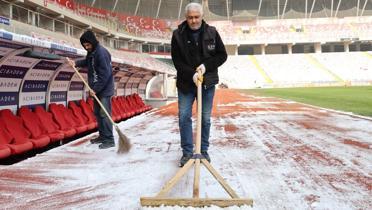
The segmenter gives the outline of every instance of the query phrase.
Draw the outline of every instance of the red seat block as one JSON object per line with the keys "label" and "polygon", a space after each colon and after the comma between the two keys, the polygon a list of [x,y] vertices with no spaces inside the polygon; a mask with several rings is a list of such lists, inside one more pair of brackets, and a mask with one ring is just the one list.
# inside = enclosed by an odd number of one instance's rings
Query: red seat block
{"label": "red seat block", "polygon": [[77,106],[75,102],[71,101],[68,103],[69,109],[71,109],[74,115],[79,122],[80,124],[84,124],[87,125],[89,131],[95,128],[95,123],[93,122],[89,122],[87,117],[84,114],[82,110],[79,106]]}
{"label": "red seat block", "polygon": [[62,140],[64,137],[63,133],[59,132],[54,132],[50,134],[47,131],[42,125],[41,121],[40,120],[36,114],[32,112],[29,108],[28,108],[24,106],[18,110],[18,115],[22,118],[24,125],[31,134],[32,139],[33,138],[38,138],[43,135],[45,135],[49,136],[49,137],[52,142]]}
{"label": "red seat block", "polygon": [[0,143],[0,159],[2,159],[10,156],[11,154],[11,149],[5,145]]}
{"label": "red seat block", "polygon": [[114,97],[111,99],[112,109],[112,113],[111,115],[112,119],[116,122],[121,120],[122,118],[119,108],[118,108],[116,103]]}
{"label": "red seat block", "polygon": [[84,114],[88,119],[88,121],[89,123],[94,122],[96,126],[94,127],[97,127],[97,122],[93,112],[93,110],[89,104],[85,101],[84,100],[80,100],[79,103],[82,110]]}
{"label": "red seat block", "polygon": [[34,112],[38,119],[39,119],[44,130],[46,130],[47,135],[53,140],[53,139],[57,139],[61,140],[61,139],[65,138],[65,136],[64,132],[59,129],[59,127],[54,121],[51,113],[47,112],[46,112],[44,108],[40,106],[36,106]]}
{"label": "red seat block", "polygon": [[81,124],[77,118],[74,115],[72,111],[73,110],[68,109],[61,104],[60,105],[59,103],[58,108],[65,114],[63,115],[66,121],[70,126],[76,130],[78,134],[81,133],[82,133],[88,130],[88,126],[84,124]]}
{"label": "red seat block", "polygon": [[[32,142],[31,142],[26,139],[15,139],[9,132],[6,127],[6,125],[3,119],[0,116],[0,145],[10,148],[11,154],[21,154],[30,150],[34,147],[33,146]],[[7,152],[5,151],[6,149],[4,149],[4,152],[5,156]]]}
{"label": "red seat block", "polygon": [[25,128],[23,124],[23,120],[17,116],[14,115],[9,109],[5,109],[0,111],[0,115],[1,117],[4,121],[5,122],[6,128],[13,137],[17,140],[27,140],[31,141],[35,149],[36,148],[40,148],[44,147],[50,143],[50,138],[46,135],[42,135],[32,138],[31,133]]}
{"label": "red seat block", "polygon": [[57,104],[53,103],[49,105],[49,109],[53,116],[54,121],[55,120],[59,127],[59,129],[63,131],[66,137],[71,137],[75,135],[76,135],[77,131],[65,120],[65,117],[63,111],[59,108]]}

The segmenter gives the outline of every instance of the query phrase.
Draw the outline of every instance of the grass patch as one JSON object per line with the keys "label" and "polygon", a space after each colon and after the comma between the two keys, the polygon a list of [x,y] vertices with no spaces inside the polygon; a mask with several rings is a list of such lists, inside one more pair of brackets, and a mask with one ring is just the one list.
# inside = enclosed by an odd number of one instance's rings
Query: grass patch
{"label": "grass patch", "polygon": [[240,90],[241,92],[251,94],[266,96],[271,96],[285,99],[289,99],[295,101],[313,105],[342,111],[351,112],[359,115],[368,116],[372,117],[372,86],[362,86],[360,87],[321,87],[299,88],[286,88],[264,89],[258,89]]}

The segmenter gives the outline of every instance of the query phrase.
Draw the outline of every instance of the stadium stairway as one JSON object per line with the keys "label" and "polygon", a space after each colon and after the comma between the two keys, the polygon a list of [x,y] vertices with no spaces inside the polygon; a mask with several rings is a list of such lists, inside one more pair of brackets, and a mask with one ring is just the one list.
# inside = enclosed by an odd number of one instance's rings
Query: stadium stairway
{"label": "stadium stairway", "polygon": [[339,76],[333,72],[321,63],[315,58],[309,54],[304,54],[305,58],[313,65],[318,69],[323,71],[329,75],[336,81],[340,83],[345,84],[344,78],[343,80],[340,76]]}
{"label": "stadium stairway", "polygon": [[253,55],[249,55],[248,57],[250,61],[251,61],[262,76],[265,79],[266,83],[271,84],[273,83],[273,81],[265,71],[260,65],[258,61]]}

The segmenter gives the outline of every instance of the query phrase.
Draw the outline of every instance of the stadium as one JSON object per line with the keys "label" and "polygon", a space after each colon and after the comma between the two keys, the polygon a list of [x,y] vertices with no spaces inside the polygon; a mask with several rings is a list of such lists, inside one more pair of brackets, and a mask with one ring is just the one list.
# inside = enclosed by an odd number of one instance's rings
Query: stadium
{"label": "stadium", "polygon": [[[372,0],[0,0],[0,209],[224,209],[348,209],[372,209],[372,110]],[[212,169],[204,159],[194,155],[195,169],[188,171],[177,166],[181,155],[178,104],[177,71],[172,59],[172,33],[185,19],[185,6],[192,2],[201,3],[204,12],[203,19],[217,30],[224,44],[228,58],[218,69],[219,79],[213,101],[209,142]],[[98,124],[94,111],[95,98],[90,97],[89,76],[89,68],[72,68],[68,59],[77,61],[88,55],[79,38],[88,30],[93,31],[99,42],[111,55],[114,94],[111,98],[111,116],[114,129],[115,144],[120,146],[123,132],[133,146],[127,154],[116,154],[117,148],[100,149],[89,141],[99,136]],[[197,148],[199,113],[196,101],[192,110],[194,142]],[[144,205],[142,198],[156,198],[168,204],[155,208]],[[253,205],[240,205],[239,198],[249,198]]]}

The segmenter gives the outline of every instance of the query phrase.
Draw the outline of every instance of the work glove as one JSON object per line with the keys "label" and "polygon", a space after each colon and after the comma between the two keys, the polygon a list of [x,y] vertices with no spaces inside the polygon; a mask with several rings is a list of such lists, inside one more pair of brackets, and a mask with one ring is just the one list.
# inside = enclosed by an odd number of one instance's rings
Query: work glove
{"label": "work glove", "polygon": [[206,71],[206,70],[205,66],[206,65],[203,64],[199,65],[196,69],[197,72],[200,68],[202,75],[204,75]]}
{"label": "work glove", "polygon": [[201,74],[200,77],[198,73],[195,73],[193,76],[193,81],[197,87],[198,82],[197,84],[198,80],[201,82],[203,82],[203,77]]}

